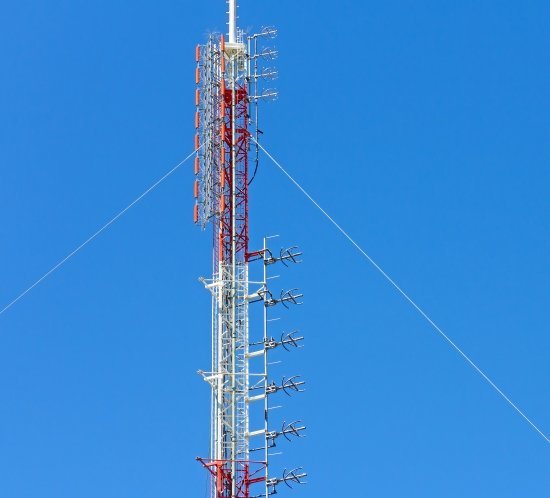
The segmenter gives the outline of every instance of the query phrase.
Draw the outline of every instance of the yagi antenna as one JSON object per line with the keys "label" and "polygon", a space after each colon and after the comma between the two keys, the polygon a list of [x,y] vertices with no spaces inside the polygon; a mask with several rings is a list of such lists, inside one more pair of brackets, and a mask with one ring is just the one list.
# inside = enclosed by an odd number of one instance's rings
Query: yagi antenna
{"label": "yagi antenna", "polygon": [[292,484],[303,484],[306,482],[302,480],[308,475],[306,473],[302,472],[302,468],[300,467],[289,471],[285,470],[281,478],[276,478],[270,479],[268,484],[272,489],[271,495],[277,493],[273,488],[277,486],[278,484],[285,483],[288,487],[293,488]]}
{"label": "yagi antenna", "polygon": [[304,346],[300,343],[304,340],[304,336],[297,336],[298,331],[294,331],[289,333],[282,333],[280,340],[277,340],[272,337],[263,341],[259,342],[251,343],[250,346],[263,346],[266,350],[270,350],[282,346],[286,351],[290,351],[293,349],[298,349]]}

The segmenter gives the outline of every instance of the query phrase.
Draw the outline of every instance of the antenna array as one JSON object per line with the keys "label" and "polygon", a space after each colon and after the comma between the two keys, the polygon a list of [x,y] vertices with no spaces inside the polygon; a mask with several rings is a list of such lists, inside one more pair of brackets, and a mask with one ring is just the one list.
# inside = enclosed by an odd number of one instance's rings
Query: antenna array
{"label": "antenna array", "polygon": [[[286,308],[301,304],[302,294],[296,289],[272,292],[269,286],[269,268],[279,263],[286,266],[298,263],[301,254],[295,246],[281,251],[277,255],[268,248],[266,238],[262,250],[249,252],[249,224],[248,197],[249,187],[256,174],[259,160],[259,102],[277,97],[276,91],[267,87],[267,82],[276,77],[276,71],[265,64],[276,57],[277,52],[264,44],[276,36],[276,30],[270,27],[249,36],[236,28],[236,1],[229,0],[229,41],[223,36],[211,35],[205,44],[196,47],[196,97],[195,178],[194,193],[195,199],[194,220],[204,228],[211,224],[213,232],[213,277],[201,280],[212,295],[212,364],[209,372],[198,371],[211,388],[211,444],[209,458],[197,458],[210,473],[210,498],[259,498],[275,494],[282,483],[290,487],[303,483],[306,475],[300,468],[283,471],[281,475],[274,476],[270,467],[271,451],[282,438],[288,441],[303,437],[306,427],[298,420],[273,429],[270,424],[271,398],[282,393],[289,396],[301,392],[305,383],[299,376],[284,377],[276,382],[269,375],[269,358],[275,349],[290,351],[301,348],[304,338],[296,332],[284,333],[276,340],[269,332],[270,310],[279,305]],[[249,308],[261,305],[263,320],[262,334],[251,340]],[[254,281],[249,280],[249,263],[263,262],[262,278]],[[251,137],[255,138],[252,176],[249,162]]]}

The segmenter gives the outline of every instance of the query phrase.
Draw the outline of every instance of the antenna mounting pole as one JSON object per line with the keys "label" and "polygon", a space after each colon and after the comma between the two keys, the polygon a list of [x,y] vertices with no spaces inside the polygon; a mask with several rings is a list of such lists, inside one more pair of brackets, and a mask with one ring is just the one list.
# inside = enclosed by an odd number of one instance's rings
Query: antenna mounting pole
{"label": "antenna mounting pole", "polygon": [[237,29],[236,27],[237,11],[237,7],[236,0],[228,0],[229,8],[229,43],[236,43],[236,33]]}

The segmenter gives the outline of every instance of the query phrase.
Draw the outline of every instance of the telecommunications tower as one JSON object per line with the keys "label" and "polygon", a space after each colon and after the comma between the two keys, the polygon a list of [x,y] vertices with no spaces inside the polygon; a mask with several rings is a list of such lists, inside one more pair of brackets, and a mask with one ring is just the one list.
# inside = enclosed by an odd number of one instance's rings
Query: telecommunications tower
{"label": "telecommunications tower", "polygon": [[[246,34],[237,28],[237,0],[228,0],[229,22],[228,37],[211,34],[207,41],[196,49],[196,148],[194,194],[195,198],[194,221],[204,229],[211,224],[213,233],[213,273],[211,278],[201,280],[212,296],[212,363],[210,371],[198,371],[211,388],[211,440],[209,457],[197,458],[210,474],[210,498],[258,498],[276,494],[282,484],[292,487],[303,482],[306,474],[299,468],[275,474],[270,462],[273,450],[280,438],[291,439],[303,436],[305,428],[300,421],[283,422],[274,429],[269,423],[272,410],[271,398],[281,392],[289,395],[303,390],[304,383],[297,375],[274,382],[269,375],[270,357],[275,349],[290,351],[301,346],[303,339],[297,332],[279,332],[276,339],[269,332],[270,310],[277,305],[288,307],[298,304],[302,295],[295,289],[273,293],[269,288],[269,269],[277,263],[286,266],[299,262],[300,252],[294,247],[274,253],[268,247],[266,237],[260,250],[249,251],[249,187],[257,171],[259,151],[258,142],[261,132],[258,127],[259,102],[275,96],[275,91],[264,88],[265,82],[277,75],[274,70],[263,65],[277,54],[263,43],[276,35],[275,29],[267,28],[256,34]],[[249,278],[249,264],[252,275],[258,274],[258,278]]]}

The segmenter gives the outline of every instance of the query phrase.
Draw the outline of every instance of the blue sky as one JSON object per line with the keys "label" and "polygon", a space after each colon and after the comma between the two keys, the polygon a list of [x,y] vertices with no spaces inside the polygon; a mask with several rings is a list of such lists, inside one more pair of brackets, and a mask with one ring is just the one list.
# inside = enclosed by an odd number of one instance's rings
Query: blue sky
{"label": "blue sky", "polygon": [[[241,0],[240,27],[278,26],[278,100],[262,107],[264,145],[532,419],[547,435],[550,430],[549,366],[550,280],[550,102],[549,39],[550,5],[543,1],[498,1],[274,2]],[[209,392],[195,372],[209,363],[209,297],[196,278],[210,273],[210,236],[192,225],[192,166],[179,171],[0,318],[0,496],[11,498],[165,498],[205,496],[205,473],[193,459],[208,450]],[[302,374],[308,383],[307,393],[284,402],[284,419],[301,418],[308,426],[308,438],[282,448],[276,468],[305,466],[310,484],[294,492],[300,497],[539,498],[550,496],[549,445],[463,361],[265,157],[251,191],[252,245],[260,245],[263,235],[280,234],[279,245],[298,244],[304,252],[303,265],[281,273],[280,285],[302,288],[306,304],[281,316],[280,328],[299,328],[308,339],[305,350],[282,358],[275,375]],[[4,2],[0,24],[1,61],[0,96],[1,304],[11,300],[192,150],[194,129],[194,48],[210,30],[225,29],[224,1],[16,1]]]}

